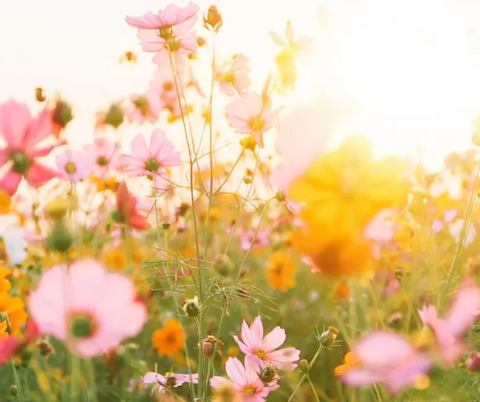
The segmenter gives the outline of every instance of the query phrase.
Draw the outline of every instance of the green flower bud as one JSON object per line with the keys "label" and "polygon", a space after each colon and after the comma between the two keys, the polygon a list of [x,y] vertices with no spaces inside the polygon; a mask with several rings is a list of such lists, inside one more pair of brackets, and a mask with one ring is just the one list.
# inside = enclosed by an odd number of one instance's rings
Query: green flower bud
{"label": "green flower bud", "polygon": [[197,317],[200,313],[200,307],[197,296],[196,296],[192,299],[187,299],[184,304],[183,309],[185,312],[189,317]]}
{"label": "green flower bud", "polygon": [[61,252],[66,252],[71,246],[73,242],[73,238],[68,228],[61,222],[56,222],[52,230],[48,236],[46,240],[47,247],[51,250]]}
{"label": "green flower bud", "polygon": [[305,374],[309,372],[310,367],[309,362],[305,359],[301,359],[299,362],[298,366],[301,372]]}

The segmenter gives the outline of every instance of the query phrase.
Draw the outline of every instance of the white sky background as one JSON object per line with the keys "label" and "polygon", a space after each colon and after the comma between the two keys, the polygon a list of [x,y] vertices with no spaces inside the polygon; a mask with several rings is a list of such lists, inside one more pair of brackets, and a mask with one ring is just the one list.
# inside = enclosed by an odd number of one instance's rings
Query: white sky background
{"label": "white sky background", "polygon": [[[322,38],[329,37],[331,51],[325,64],[318,53],[302,71],[296,94],[280,103],[332,98],[353,102],[358,110],[339,137],[352,133],[362,133],[372,138],[378,154],[396,153],[414,155],[419,147],[427,163],[436,166],[446,152],[470,146],[471,123],[480,111],[480,1],[404,0],[389,1],[337,0],[328,1],[310,0],[197,0],[203,11],[215,3],[224,16],[224,24],[218,41],[219,59],[242,52],[251,58],[253,88],[259,91],[277,50],[268,33],[271,29],[283,37],[286,21],[291,18],[297,35],[316,36],[319,50]],[[74,105],[76,118],[67,129],[67,136],[76,147],[92,139],[95,112],[133,93],[142,93],[151,79],[151,54],[142,53],[134,30],[123,21],[126,15],[136,16],[163,8],[169,2],[156,0],[0,0],[0,102],[10,98],[28,102],[33,106],[33,87],[42,86],[49,93],[58,91]],[[119,55],[131,49],[140,57],[136,66],[117,63]],[[129,136],[146,130],[134,127],[128,129]],[[318,10],[322,5],[324,17],[329,11],[331,18],[319,18]],[[198,23],[197,32],[206,38],[208,33]],[[331,25],[330,33],[323,27],[327,22]],[[177,1],[182,6],[187,1]]]}

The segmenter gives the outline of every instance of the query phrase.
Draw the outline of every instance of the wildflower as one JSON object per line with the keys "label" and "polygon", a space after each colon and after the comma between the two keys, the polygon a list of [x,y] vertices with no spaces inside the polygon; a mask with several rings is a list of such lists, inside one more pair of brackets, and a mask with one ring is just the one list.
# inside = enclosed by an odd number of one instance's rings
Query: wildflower
{"label": "wildflower", "polygon": [[160,393],[165,393],[168,387],[179,387],[185,383],[189,383],[198,384],[198,374],[191,374],[191,378],[189,374],[180,374],[168,373],[164,376],[160,374],[153,372],[148,372],[142,379],[143,384],[157,384]]}
{"label": "wildflower", "polygon": [[156,129],[152,134],[150,141],[149,147],[147,148],[144,136],[140,134],[135,137],[131,143],[132,151],[132,155],[122,155],[122,164],[125,171],[132,175],[149,176],[153,176],[155,186],[158,186],[158,178],[165,174],[165,167],[181,165],[180,152],[174,152],[174,148],[171,142],[166,137],[163,131]]}
{"label": "wildflower", "polygon": [[176,354],[181,351],[184,347],[184,336],[182,327],[178,320],[174,319],[168,319],[165,324],[163,328],[155,331],[152,336],[152,342],[157,351],[160,356],[171,356]]}
{"label": "wildflower", "polygon": [[117,211],[115,211],[113,216],[116,221],[131,227],[138,230],[146,230],[149,226],[146,216],[140,214],[137,210],[137,200],[134,196],[130,194],[126,185],[123,181],[119,187],[117,191],[116,203],[117,205]]}
{"label": "wildflower", "polygon": [[68,103],[60,98],[55,100],[55,101],[51,116],[52,122],[52,126],[54,135],[58,138],[60,135],[61,130],[65,128],[69,122],[73,119],[72,108]]}
{"label": "wildflower", "polygon": [[60,173],[59,177],[64,180],[68,180],[72,183],[76,183],[81,180],[83,180],[89,175],[90,171],[90,162],[86,153],[79,151],[65,150],[63,153],[56,156],[56,163]]}
{"label": "wildflower", "polygon": [[3,214],[7,214],[9,211],[11,203],[11,198],[8,192],[4,191],[5,190],[0,189],[0,215]]}
{"label": "wildflower", "polygon": [[[167,110],[171,114],[170,119],[174,120],[181,117],[182,113],[188,113],[184,104],[180,110],[179,96],[182,97],[183,91],[183,86],[176,84],[172,69],[165,67],[159,67],[155,72],[147,92],[146,96],[150,103],[152,111],[158,115],[162,110]],[[180,71],[179,76],[179,81],[184,82],[184,75]]]}
{"label": "wildflower", "polygon": [[172,53],[176,59],[177,63],[183,64],[183,60],[176,55],[187,55],[196,52],[196,41],[195,32],[188,32],[194,25],[198,18],[197,14],[199,10],[199,6],[191,2],[186,7],[182,8],[170,3],[165,9],[156,14],[149,12],[141,17],[127,17],[126,20],[129,25],[138,29],[138,37],[140,40],[144,51],[157,53],[154,57],[153,61],[161,66],[166,66],[169,60],[169,54]]}
{"label": "wildflower", "polygon": [[265,246],[269,244],[268,233],[264,231],[259,231],[257,232],[251,229],[242,233],[240,240],[240,247],[243,251],[247,251],[251,248],[260,248]]}
{"label": "wildflower", "polygon": [[245,358],[245,366],[236,358],[229,358],[226,363],[226,372],[230,379],[217,376],[212,377],[209,384],[214,388],[216,392],[234,391],[233,398],[238,397],[238,402],[263,402],[267,398],[268,394],[278,388],[278,385],[265,385],[255,370],[254,363],[251,359]]}
{"label": "wildflower", "polygon": [[8,268],[3,266],[3,261],[0,261],[0,293],[6,292],[10,290],[11,289],[11,285],[10,281],[5,278],[10,275],[11,275],[12,271]]}
{"label": "wildflower", "polygon": [[431,363],[427,355],[419,352],[406,340],[402,337],[396,334],[384,331],[379,331],[368,334],[357,342],[352,349],[353,354],[362,362],[359,367],[351,367],[339,377],[347,384],[353,386],[365,386],[377,383],[383,382],[392,394],[396,394],[404,388],[415,384],[418,378],[422,376],[429,370]]}
{"label": "wildflower", "polygon": [[240,95],[242,95],[246,89],[250,88],[251,81],[248,75],[251,70],[247,65],[249,58],[244,56],[243,54],[238,54],[233,57],[231,61],[225,62],[223,66],[217,68],[217,80],[220,86],[220,91],[225,93],[230,96],[234,96],[234,90]]}
{"label": "wildflower", "polygon": [[296,366],[295,362],[299,360],[300,351],[292,347],[276,350],[285,342],[286,338],[285,330],[277,326],[269,333],[264,338],[264,331],[261,316],[257,316],[250,328],[243,320],[242,329],[242,341],[239,340],[238,336],[234,336],[235,340],[242,352],[248,356],[251,355],[255,356],[265,363],[269,363],[282,370],[293,370]]}
{"label": "wildflower", "polygon": [[[460,241],[460,237],[464,224],[464,220],[462,219],[457,219],[449,226],[449,230],[452,237],[454,237],[455,241],[458,242]],[[467,233],[465,234],[464,247],[467,247],[473,243],[476,237],[476,231],[474,227],[470,226]]]}
{"label": "wildflower", "polygon": [[352,369],[359,368],[361,367],[361,363],[357,356],[352,352],[349,352],[345,355],[344,360],[344,364],[343,364],[339,366],[335,367],[334,372],[337,376],[343,375]]}
{"label": "wildflower", "polygon": [[32,187],[41,186],[57,176],[57,172],[37,162],[36,158],[49,155],[52,150],[53,146],[38,147],[38,145],[52,133],[49,110],[45,109],[36,117],[32,116],[26,105],[12,100],[0,106],[0,134],[6,142],[6,148],[0,150],[0,166],[11,165],[0,180],[0,187],[10,195],[14,195],[23,176]]}
{"label": "wildflower", "polygon": [[256,93],[248,91],[243,93],[240,97],[235,98],[226,108],[226,112],[230,126],[236,128],[236,133],[243,134],[251,134],[260,148],[264,148],[263,133],[272,128],[277,118],[278,111],[272,111],[271,99],[263,102],[261,97]]}
{"label": "wildflower", "polygon": [[109,125],[116,129],[124,122],[124,111],[121,105],[117,103],[113,103],[108,110],[104,115],[103,120],[104,124]]}
{"label": "wildflower", "polygon": [[51,335],[58,339],[66,342],[71,350],[83,357],[90,357],[104,353],[113,348],[117,347],[124,339],[134,336],[140,332],[147,318],[147,312],[143,303],[137,299],[134,285],[130,279],[119,274],[107,272],[102,265],[91,259],[77,261],[69,267],[63,264],[54,267],[44,273],[39,282],[37,289],[31,293],[29,303],[29,310],[41,333]]}
{"label": "wildflower", "polygon": [[277,251],[270,254],[269,261],[266,271],[266,278],[271,287],[280,291],[285,291],[292,288],[296,285],[295,275],[297,270],[296,264],[289,252]]}
{"label": "wildflower", "polygon": [[157,121],[160,112],[162,108],[159,96],[156,94],[154,94],[149,91],[146,95],[141,96],[137,95],[132,95],[126,109],[127,116],[130,122],[136,122],[139,124],[143,124],[146,120],[153,124]]}
{"label": "wildflower", "polygon": [[9,336],[8,327],[8,323],[5,319],[4,321],[0,321],[0,339],[3,338],[5,338]]}
{"label": "wildflower", "polygon": [[476,352],[472,352],[469,356],[466,361],[466,366],[469,372],[479,372],[480,370],[480,353]]}
{"label": "wildflower", "polygon": [[361,137],[350,137],[335,151],[331,152],[316,160],[302,175],[292,182],[289,188],[288,195],[293,201],[305,204],[301,212],[302,219],[311,227],[321,228],[322,234],[333,233],[343,233],[348,234],[355,233],[364,229],[366,224],[382,209],[400,207],[406,202],[408,187],[403,175],[406,171],[406,166],[403,161],[395,157],[390,157],[377,161],[373,161],[371,147],[368,141]]}
{"label": "wildflower", "polygon": [[117,159],[117,145],[112,143],[105,138],[98,138],[94,140],[94,144],[89,144],[84,146],[84,150],[88,156],[93,172],[101,178],[104,179],[109,177],[108,172],[109,168],[116,167]]}
{"label": "wildflower", "polygon": [[419,312],[420,317],[424,325],[430,327],[435,335],[442,359],[448,364],[454,363],[464,352],[466,348],[461,339],[468,329],[478,318],[480,311],[480,288],[472,285],[467,285],[459,290],[448,310],[445,319],[438,318],[436,307],[431,305],[424,306]]}
{"label": "wildflower", "polygon": [[333,345],[338,335],[338,331],[335,327],[331,326],[326,330],[326,331],[321,334],[317,335],[317,339],[319,340],[320,344],[328,348]]}
{"label": "wildflower", "polygon": [[8,325],[7,332],[12,335],[16,335],[20,332],[20,327],[26,322],[27,316],[25,309],[23,300],[19,297],[14,297],[10,296],[7,292],[2,292],[0,295],[0,321],[6,321]]}
{"label": "wildflower", "polygon": [[24,336],[14,336],[10,334],[6,337],[0,337],[0,366],[2,365],[12,358],[13,356],[38,338],[39,334],[37,325],[29,319],[26,324],[26,328]]}
{"label": "wildflower", "polygon": [[27,256],[27,248],[28,244],[25,238],[25,229],[20,225],[21,219],[16,215],[11,214],[0,216],[0,237],[2,237],[10,264],[15,265],[21,265]]}

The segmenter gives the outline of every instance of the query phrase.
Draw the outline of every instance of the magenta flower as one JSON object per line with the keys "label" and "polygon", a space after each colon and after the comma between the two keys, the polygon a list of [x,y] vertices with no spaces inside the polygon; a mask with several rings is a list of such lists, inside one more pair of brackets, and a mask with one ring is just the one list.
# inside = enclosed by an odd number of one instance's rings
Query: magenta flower
{"label": "magenta flower", "polygon": [[229,358],[226,363],[226,372],[230,379],[231,380],[217,376],[211,377],[210,384],[215,390],[223,390],[227,388],[231,389],[240,402],[263,402],[267,398],[268,394],[278,388],[278,385],[265,385],[259,376],[256,369],[254,360],[246,358],[245,361],[245,366],[236,358]]}
{"label": "magenta flower", "polygon": [[0,106],[0,136],[6,141],[6,147],[0,150],[0,166],[10,165],[7,171],[0,179],[0,188],[12,195],[16,192],[23,176],[27,180],[28,184],[35,187],[43,185],[58,175],[56,171],[37,162],[36,158],[48,155],[54,149],[51,145],[41,147],[37,146],[52,133],[51,113],[45,108],[37,117],[33,117],[25,104],[11,100]]}
{"label": "magenta flower", "polygon": [[277,111],[273,111],[270,99],[267,104],[263,104],[260,95],[251,91],[247,91],[239,97],[234,99],[226,108],[226,112],[230,126],[236,128],[236,133],[243,134],[252,134],[260,148],[264,148],[263,133],[272,128],[278,116]]}
{"label": "magenta flower", "polygon": [[157,14],[149,12],[141,17],[126,17],[126,20],[129,25],[138,29],[138,37],[140,40],[144,51],[157,53],[154,57],[153,61],[161,66],[166,66],[170,60],[169,52],[172,53],[181,67],[184,63],[183,58],[176,56],[190,54],[196,52],[196,39],[195,32],[188,32],[194,25],[198,18],[197,14],[199,10],[199,6],[191,2],[184,8],[179,7],[174,4],[169,4],[165,9]]}
{"label": "magenta flower", "polygon": [[465,352],[467,348],[461,339],[473,323],[477,321],[480,311],[480,288],[468,283],[459,290],[459,291],[447,312],[445,319],[438,318],[436,307],[431,305],[423,307],[419,312],[420,317],[424,325],[430,327],[433,331],[435,335],[443,361],[448,364],[454,363]]}
{"label": "magenta flower", "polygon": [[84,149],[89,159],[93,173],[102,178],[108,177],[109,173],[109,169],[117,167],[118,156],[117,153],[117,145],[104,138],[96,138],[93,144],[85,145]]}
{"label": "magenta flower", "polygon": [[352,367],[346,373],[341,375],[342,381],[351,386],[365,386],[383,382],[392,394],[396,394],[406,387],[410,386],[420,376],[428,372],[431,364],[430,360],[426,354],[418,352],[409,342],[402,337],[396,334],[384,331],[378,331],[367,335],[356,343],[351,350],[361,363],[359,367]]}
{"label": "magenta flower", "polygon": [[286,334],[285,330],[277,326],[269,333],[264,338],[264,331],[261,316],[257,316],[250,328],[244,320],[242,324],[242,341],[239,340],[238,336],[234,336],[235,341],[239,346],[240,350],[248,356],[253,355],[260,359],[262,362],[270,364],[281,370],[292,370],[296,368],[295,362],[299,360],[300,351],[292,347],[276,350],[286,341]]}
{"label": "magenta flower", "polygon": [[255,232],[252,228],[249,231],[242,233],[240,240],[240,245],[241,249],[245,251],[251,248],[250,247],[254,248],[258,248],[263,247],[269,244],[268,234],[264,231],[259,231],[255,236]]}
{"label": "magenta flower", "polygon": [[[161,393],[165,393],[168,386],[169,387],[179,387],[185,383],[190,383],[190,374],[180,374],[168,373],[164,376],[160,374],[153,372],[149,372],[143,377],[142,382],[145,384],[157,384],[158,388]],[[191,379],[193,384],[198,384],[198,374],[192,374]]]}
{"label": "magenta flower", "polygon": [[162,176],[165,172],[165,167],[181,165],[180,152],[174,152],[173,144],[167,139],[164,132],[157,128],[152,134],[148,149],[146,144],[145,137],[141,134],[137,135],[131,143],[132,151],[132,155],[122,155],[122,163],[123,169],[131,175],[137,175],[150,177],[154,178],[155,186],[162,180]]}
{"label": "magenta flower", "polygon": [[29,301],[29,309],[31,316],[37,325],[41,334],[50,335],[67,342],[70,349],[81,356],[90,357],[104,353],[118,346],[124,339],[137,335],[147,319],[147,311],[145,306],[137,297],[134,285],[130,279],[119,274],[107,272],[100,264],[91,259],[77,261],[70,266],[64,265],[58,265],[45,272],[39,282],[37,289],[31,293]]}
{"label": "magenta flower", "polygon": [[76,183],[81,180],[87,178],[91,171],[92,166],[86,153],[81,151],[66,150],[61,154],[56,156],[56,163],[58,168],[60,172],[60,178],[64,180],[68,180],[72,183]]}
{"label": "magenta flower", "polygon": [[251,81],[248,75],[251,70],[247,65],[249,58],[244,56],[243,54],[237,54],[229,61],[224,63],[221,67],[217,67],[217,80],[220,86],[220,90],[230,96],[234,96],[234,90],[240,95],[242,95],[246,89],[250,88]]}

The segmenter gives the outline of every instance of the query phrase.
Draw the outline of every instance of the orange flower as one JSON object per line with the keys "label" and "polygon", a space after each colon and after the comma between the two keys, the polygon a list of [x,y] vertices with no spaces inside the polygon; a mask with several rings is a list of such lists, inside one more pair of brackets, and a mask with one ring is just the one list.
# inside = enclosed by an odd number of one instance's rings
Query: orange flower
{"label": "orange flower", "polygon": [[8,293],[4,292],[0,294],[0,321],[7,321],[9,328],[9,332],[13,335],[17,335],[20,330],[20,326],[24,324],[27,318],[27,314],[25,310],[23,300],[19,297],[11,297]]}
{"label": "orange flower", "polygon": [[341,282],[337,287],[335,290],[333,298],[337,300],[343,300],[341,301],[347,300],[350,294],[350,289],[348,285],[344,282]]}
{"label": "orange flower", "polygon": [[155,331],[152,336],[152,342],[157,351],[160,356],[172,356],[176,354],[184,348],[184,340],[183,329],[181,325],[178,320],[174,319],[167,319],[165,326],[161,329]]}
{"label": "orange flower", "polygon": [[0,293],[9,291],[11,288],[11,284],[8,279],[5,278],[10,275],[13,272],[8,268],[3,266],[3,261],[0,261]]}
{"label": "orange flower", "polygon": [[355,368],[361,367],[361,363],[359,359],[357,358],[353,352],[349,352],[345,355],[344,360],[345,364],[336,367],[334,370],[335,375],[339,376],[344,374],[350,370],[350,369]]}
{"label": "orange flower", "polygon": [[0,214],[7,214],[9,211],[11,203],[11,198],[7,192],[1,189],[0,190]]}
{"label": "orange flower", "polygon": [[9,336],[8,329],[8,325],[7,321],[0,321],[0,339],[3,338],[5,338]]}
{"label": "orange flower", "polygon": [[297,269],[295,262],[289,253],[281,251],[277,251],[270,254],[269,263],[266,272],[266,278],[271,287],[280,291],[285,291],[295,286],[296,284],[295,276]]}

